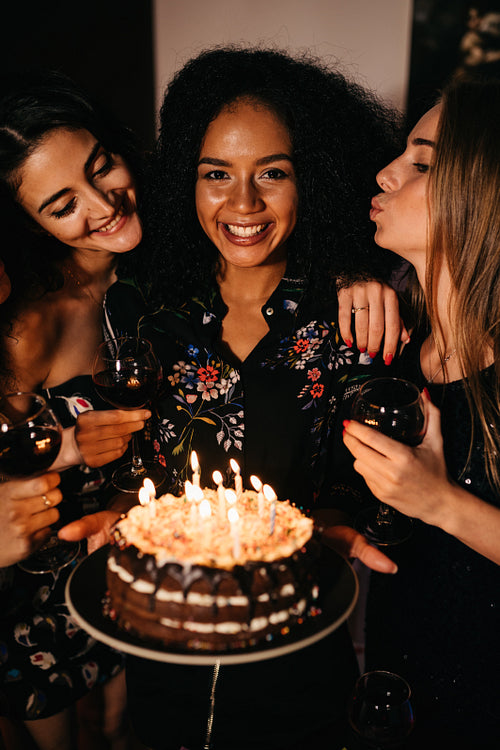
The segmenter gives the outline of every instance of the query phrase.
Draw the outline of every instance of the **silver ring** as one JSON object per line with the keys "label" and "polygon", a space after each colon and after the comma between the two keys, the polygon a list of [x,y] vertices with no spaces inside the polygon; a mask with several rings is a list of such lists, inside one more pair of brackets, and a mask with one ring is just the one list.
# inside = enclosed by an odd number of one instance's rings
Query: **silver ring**
{"label": "silver ring", "polygon": [[359,311],[364,310],[368,310],[369,308],[369,306],[365,306],[361,307],[352,307],[351,311],[352,313],[356,313]]}
{"label": "silver ring", "polygon": [[47,497],[45,494],[41,496],[43,497],[42,498],[46,507],[51,507],[51,502]]}

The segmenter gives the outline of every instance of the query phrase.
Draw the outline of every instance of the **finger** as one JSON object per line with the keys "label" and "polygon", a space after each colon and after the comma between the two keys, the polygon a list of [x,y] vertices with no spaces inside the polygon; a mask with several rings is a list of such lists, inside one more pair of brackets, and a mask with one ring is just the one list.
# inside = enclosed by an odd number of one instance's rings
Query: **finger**
{"label": "finger", "polygon": [[396,564],[382,552],[369,544],[365,537],[351,527],[347,526],[339,525],[328,528],[325,533],[325,540],[340,554],[347,559],[357,557],[366,565],[372,569],[385,573],[394,573],[398,570]]}
{"label": "finger", "polygon": [[50,472],[32,479],[28,479],[10,480],[1,484],[1,492],[13,500],[24,499],[41,495],[47,493],[60,484],[60,475],[55,472]]}
{"label": "finger", "polygon": [[41,513],[46,512],[49,508],[57,506],[61,501],[63,497],[62,492],[58,489],[54,489],[43,494],[39,497],[33,499],[33,504],[36,509],[34,512],[37,513]]}
{"label": "finger", "polygon": [[147,409],[125,410],[116,409],[114,410],[94,411],[92,410],[79,414],[77,420],[77,425],[85,425],[86,429],[97,427],[104,425],[113,425],[140,421],[145,422],[151,417],[151,412]]}
{"label": "finger", "polygon": [[58,533],[58,537],[67,541],[79,541],[100,533],[107,533],[114,522],[119,519],[122,514],[110,511],[103,511],[91,515],[85,516],[61,528]]}
{"label": "finger", "polygon": [[385,307],[385,327],[384,340],[383,357],[385,365],[390,365],[394,355],[398,349],[401,332],[402,321],[399,314],[399,305],[396,298],[396,305],[392,302],[386,302]]}
{"label": "finger", "polygon": [[101,453],[86,457],[85,460],[86,465],[92,468],[99,468],[108,464],[120,458],[124,455],[126,448],[118,450],[111,450]]}
{"label": "finger", "polygon": [[338,298],[338,318],[340,334],[348,347],[352,347],[353,339],[351,327],[353,302],[352,301],[352,293],[349,288],[343,288],[338,290],[337,296]]}
{"label": "finger", "polygon": [[[374,451],[386,457],[390,457],[399,456],[412,449],[374,429],[354,420],[344,420],[344,442],[348,447],[353,446],[355,455],[361,447]],[[346,442],[350,438],[356,439],[357,443]]]}
{"label": "finger", "polygon": [[360,303],[362,302],[357,302],[352,309],[357,311],[353,313],[356,341],[356,345],[360,352],[364,353],[368,347],[368,337],[370,313],[368,306]]}
{"label": "finger", "polygon": [[142,430],[145,424],[143,421],[136,423],[125,423],[117,425],[104,425],[98,428],[94,428],[77,433],[77,442],[79,446],[89,443],[102,442],[108,440],[115,440],[126,439],[128,441],[131,437],[132,433]]}

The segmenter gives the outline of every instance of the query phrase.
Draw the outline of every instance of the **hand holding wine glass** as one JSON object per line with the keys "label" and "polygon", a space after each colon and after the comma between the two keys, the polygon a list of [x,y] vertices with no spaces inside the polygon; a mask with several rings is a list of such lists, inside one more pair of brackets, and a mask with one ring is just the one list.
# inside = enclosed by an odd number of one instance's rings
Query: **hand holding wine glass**
{"label": "hand holding wine glass", "polygon": [[[362,423],[400,442],[410,446],[417,446],[424,438],[426,427],[426,418],[419,389],[412,383],[402,379],[383,377],[373,379],[363,384],[355,399],[351,413],[352,419]],[[379,508],[370,508],[360,514],[356,521],[356,528],[367,537],[370,542],[380,545],[388,545],[400,543],[411,535],[412,527],[412,520],[396,511],[385,503],[380,503]]]}
{"label": "hand holding wine glass", "polygon": [[[40,395],[27,392],[19,392],[6,395],[0,398],[0,474],[5,478],[20,478],[36,476],[46,471],[54,462],[59,452],[62,438],[62,428],[57,418]],[[60,541],[55,533],[34,554],[19,563],[23,569],[33,573],[42,573],[64,567],[74,560],[80,548],[79,544]],[[51,507],[51,500],[43,493],[44,506]]]}
{"label": "hand holding wine glass", "polygon": [[[157,393],[161,370],[149,341],[140,338],[123,336],[103,342],[98,348],[93,366],[93,380],[96,391],[102,398],[116,408],[127,410],[135,410],[143,407],[151,401]],[[138,492],[147,475],[157,487],[163,482],[165,475],[163,468],[156,462],[144,462],[140,454],[135,433],[132,436],[132,462],[116,470],[113,476],[113,485],[122,492]]]}

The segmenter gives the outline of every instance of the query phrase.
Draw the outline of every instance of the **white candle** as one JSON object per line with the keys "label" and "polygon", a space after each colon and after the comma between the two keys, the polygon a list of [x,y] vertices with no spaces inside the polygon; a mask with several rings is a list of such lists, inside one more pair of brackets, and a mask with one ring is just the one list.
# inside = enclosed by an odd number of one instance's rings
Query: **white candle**
{"label": "white candle", "polygon": [[192,502],[194,498],[193,490],[193,486],[191,482],[188,480],[186,480],[184,486],[186,498],[187,501]]}
{"label": "white candle", "polygon": [[148,491],[150,499],[153,500],[156,498],[156,493],[154,483],[147,477],[146,477],[143,484],[144,488]]}
{"label": "white candle", "polygon": [[261,480],[255,475],[250,475],[250,481],[252,485],[258,494],[257,498],[258,502],[258,511],[259,517],[263,517],[264,513],[264,495],[262,489],[263,485]]}
{"label": "white candle", "polygon": [[235,506],[237,502],[237,498],[236,494],[233,490],[229,489],[225,489],[225,498],[227,505],[231,506]]}
{"label": "white candle", "polygon": [[140,504],[144,507],[148,507],[150,517],[155,517],[156,511],[155,503],[153,499],[150,494],[149,490],[144,486],[140,488],[138,496]]}
{"label": "white candle", "polygon": [[202,536],[204,545],[207,547],[209,546],[209,539],[210,525],[209,521],[211,514],[211,506],[209,500],[204,499],[200,502],[199,509],[199,515],[201,520],[202,528]]}
{"label": "white candle", "polygon": [[226,510],[226,506],[225,491],[223,485],[223,479],[222,475],[219,470],[214,471],[212,476],[214,482],[217,486],[218,501],[219,509],[219,515],[221,520],[225,518]]}
{"label": "white candle", "polygon": [[196,451],[193,450],[191,454],[191,466],[193,473],[192,480],[192,484],[196,487],[200,487],[200,478],[201,470]]}
{"label": "white candle", "polygon": [[271,504],[270,513],[270,530],[269,534],[273,535],[275,527],[276,513],[276,508],[277,496],[273,489],[268,485],[266,483],[263,487],[263,492],[266,499]]}
{"label": "white candle", "polygon": [[228,511],[228,519],[230,523],[230,527],[233,541],[233,558],[238,559],[240,555],[239,523],[239,515],[235,507],[231,507]]}
{"label": "white candle", "polygon": [[243,490],[242,479],[239,465],[235,459],[231,458],[230,461],[230,465],[232,469],[235,474],[235,487],[236,495],[239,499],[242,495]]}

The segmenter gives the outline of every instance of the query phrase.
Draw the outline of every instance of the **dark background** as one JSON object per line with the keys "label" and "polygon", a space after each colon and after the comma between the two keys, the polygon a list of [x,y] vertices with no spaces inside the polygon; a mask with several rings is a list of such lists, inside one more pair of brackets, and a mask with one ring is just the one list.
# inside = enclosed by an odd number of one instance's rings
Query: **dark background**
{"label": "dark background", "polygon": [[10,0],[8,5],[3,1],[0,13],[0,64],[3,71],[19,67],[42,67],[56,69],[68,75],[102,102],[136,132],[145,148],[152,147],[155,131],[154,70],[151,0],[41,0],[37,2],[22,0]]}

